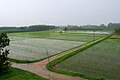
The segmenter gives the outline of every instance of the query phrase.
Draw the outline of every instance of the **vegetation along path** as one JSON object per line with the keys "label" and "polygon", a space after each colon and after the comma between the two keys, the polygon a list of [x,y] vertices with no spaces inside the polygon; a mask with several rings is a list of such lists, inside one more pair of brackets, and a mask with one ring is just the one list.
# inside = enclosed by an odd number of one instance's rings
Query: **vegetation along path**
{"label": "vegetation along path", "polygon": [[46,59],[45,60],[38,62],[34,63],[24,64],[13,63],[12,66],[12,67],[19,68],[24,70],[29,71],[36,74],[44,77],[51,80],[85,80],[87,79],[79,78],[81,77],[69,76],[65,75],[53,72],[52,72],[48,70],[47,71],[46,65],[50,62],[48,61],[52,61],[63,56],[71,53],[75,51],[79,50],[85,46],[88,45],[86,46],[94,44],[95,41],[95,43],[101,41],[99,40],[103,40],[101,39],[103,38],[99,39],[89,43],[85,45],[74,48],[70,50],[64,52],[60,54],[54,56],[50,58],[48,59],[50,60]]}

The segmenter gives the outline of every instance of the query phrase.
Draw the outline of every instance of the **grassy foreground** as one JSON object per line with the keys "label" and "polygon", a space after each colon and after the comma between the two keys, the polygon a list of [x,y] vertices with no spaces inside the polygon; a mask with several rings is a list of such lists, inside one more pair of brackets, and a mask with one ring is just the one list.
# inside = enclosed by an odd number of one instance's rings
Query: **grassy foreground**
{"label": "grassy foreground", "polygon": [[25,71],[15,68],[11,68],[13,67],[9,68],[9,70],[10,72],[4,74],[0,74],[0,80],[48,80],[46,79],[41,77],[35,74]]}

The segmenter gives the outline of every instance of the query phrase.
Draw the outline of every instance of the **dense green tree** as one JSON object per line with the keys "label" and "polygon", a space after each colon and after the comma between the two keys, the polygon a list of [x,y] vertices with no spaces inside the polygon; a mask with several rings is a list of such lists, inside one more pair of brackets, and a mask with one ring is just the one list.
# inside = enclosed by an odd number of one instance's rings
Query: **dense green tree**
{"label": "dense green tree", "polygon": [[48,30],[55,29],[55,26],[53,25],[31,25],[33,26],[29,26],[29,31],[43,31]]}
{"label": "dense green tree", "polygon": [[65,26],[64,31],[67,32],[68,28],[66,27]]}
{"label": "dense green tree", "polygon": [[113,28],[120,28],[120,23],[110,23],[109,22],[108,27]]}
{"label": "dense green tree", "polygon": [[120,35],[120,28],[116,29],[115,28],[115,33]]}
{"label": "dense green tree", "polygon": [[9,46],[9,44],[10,40],[9,40],[7,35],[5,34],[7,33],[1,33],[0,36],[0,73],[6,72],[7,71],[7,67],[10,66],[10,62],[9,62],[7,57],[9,53],[9,50],[5,49],[5,47]]}

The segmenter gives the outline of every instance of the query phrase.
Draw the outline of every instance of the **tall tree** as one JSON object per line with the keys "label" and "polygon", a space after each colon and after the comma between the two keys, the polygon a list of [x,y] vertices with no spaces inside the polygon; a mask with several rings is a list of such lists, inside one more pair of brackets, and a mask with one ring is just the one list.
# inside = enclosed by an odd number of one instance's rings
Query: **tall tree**
{"label": "tall tree", "polygon": [[9,46],[10,40],[9,41],[8,37],[6,33],[1,33],[0,36],[0,73],[5,72],[7,71],[7,67],[10,66],[10,62],[9,62],[7,57],[9,53],[9,50],[5,49],[5,47]]}

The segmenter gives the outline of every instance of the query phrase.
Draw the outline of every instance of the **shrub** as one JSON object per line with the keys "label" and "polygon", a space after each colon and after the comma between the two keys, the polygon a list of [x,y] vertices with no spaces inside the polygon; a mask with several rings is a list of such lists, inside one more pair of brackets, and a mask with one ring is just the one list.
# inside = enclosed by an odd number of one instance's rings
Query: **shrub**
{"label": "shrub", "polygon": [[115,33],[120,35],[120,28],[116,28],[118,29],[115,29]]}

